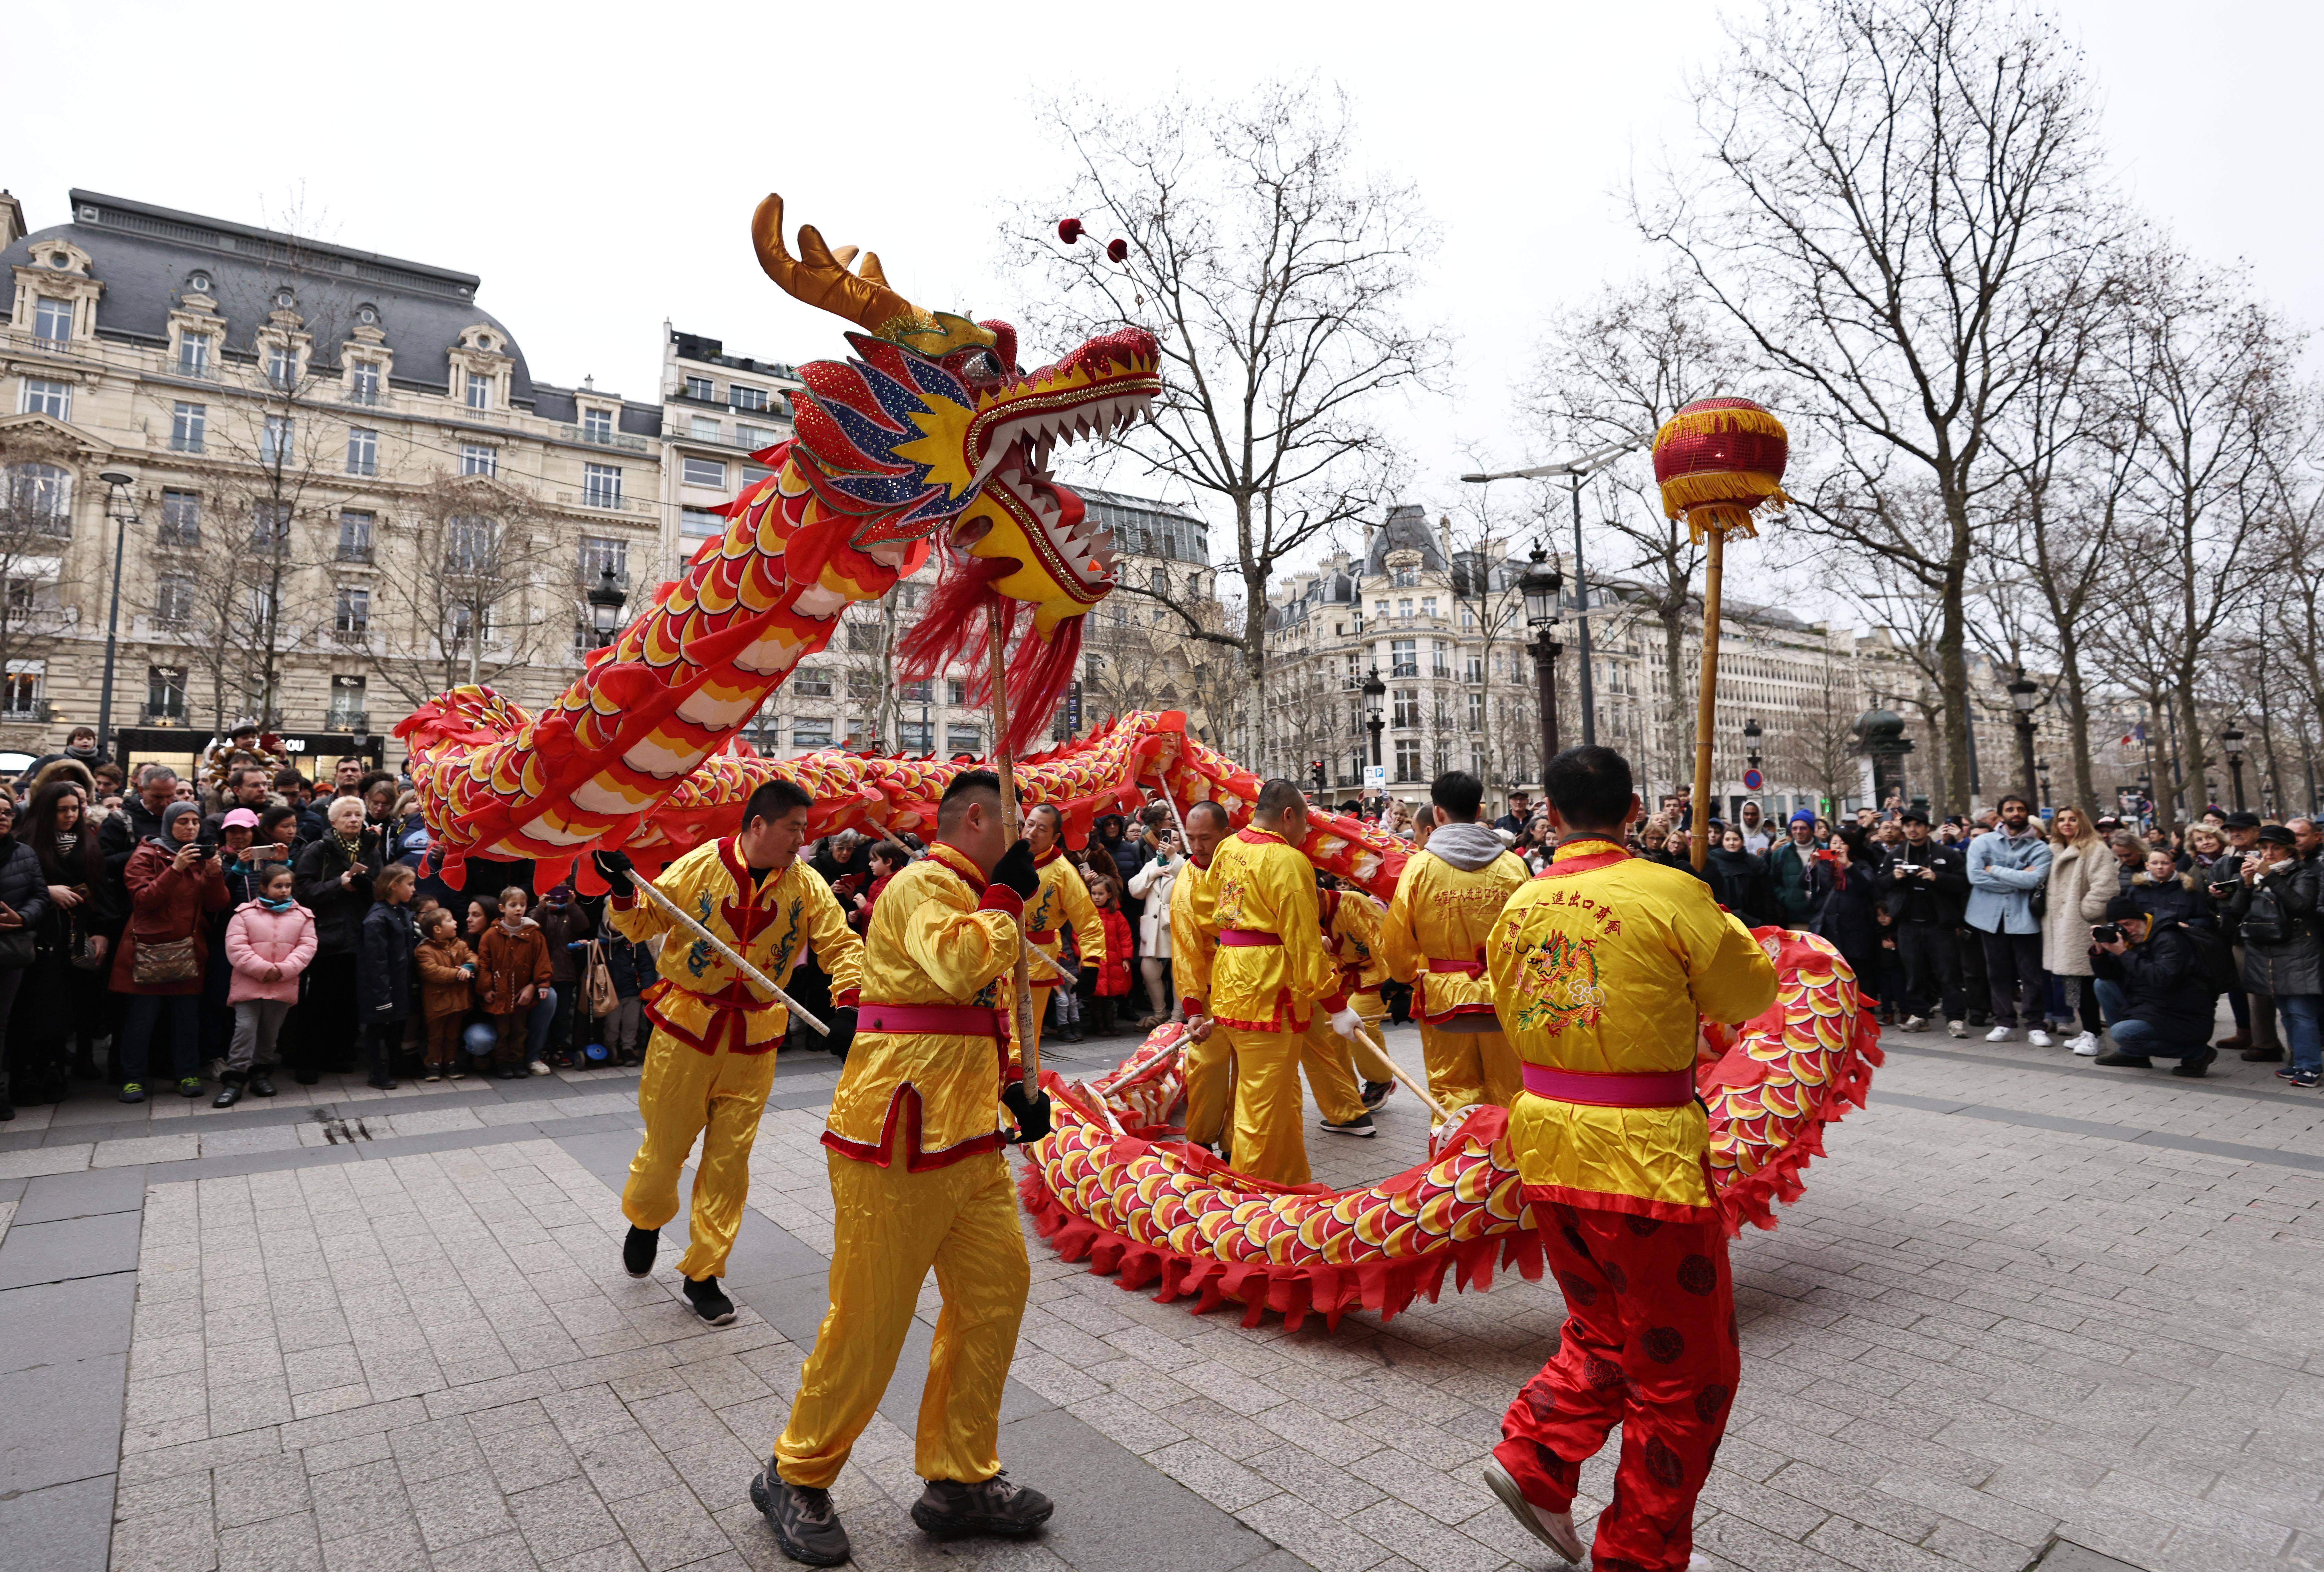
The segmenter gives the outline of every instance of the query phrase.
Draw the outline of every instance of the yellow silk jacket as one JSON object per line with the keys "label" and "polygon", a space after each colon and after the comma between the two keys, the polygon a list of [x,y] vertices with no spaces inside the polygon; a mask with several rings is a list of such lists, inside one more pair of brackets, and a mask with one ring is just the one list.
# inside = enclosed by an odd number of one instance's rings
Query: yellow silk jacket
{"label": "yellow silk jacket", "polygon": [[[1072,931],[1083,965],[1102,963],[1106,958],[1102,926],[1080,871],[1054,847],[1037,863],[1038,887],[1025,904],[1024,919],[1028,939],[1053,960],[1063,960],[1065,931]],[[1056,974],[1035,961],[1029,970],[1029,980],[1036,988],[1061,986]]]}
{"label": "yellow silk jacket", "polygon": [[[822,1142],[844,1156],[886,1166],[899,1119],[904,1120],[910,1171],[936,1168],[1001,1145],[998,1111],[1002,1080],[1013,1072],[1005,1016],[1018,945],[1017,896],[1003,887],[990,890],[970,858],[938,841],[927,856],[894,876],[873,907],[863,951],[861,1028],[834,1094]],[[947,1007],[982,1013],[991,1025],[945,1031],[882,1031],[873,1028],[881,1006]]]}
{"label": "yellow silk jacket", "polygon": [[[1560,846],[1550,868],[1508,898],[1486,945],[1493,993],[1508,1039],[1524,1062],[1572,1071],[1608,1073],[1692,1071],[1700,1016],[1716,1022],[1742,1023],[1769,1007],[1775,997],[1775,968],[1740,922],[1720,908],[1708,887],[1688,872],[1631,856],[1611,841],[1585,837]],[[1665,1108],[1600,1108],[1526,1093],[1514,1103],[1508,1130],[1527,1197],[1689,1223],[1716,1220],[1707,1171],[1707,1122],[1700,1102]]]}
{"label": "yellow silk jacket", "polygon": [[[1223,839],[1213,854],[1210,876],[1219,945],[1213,961],[1211,1013],[1222,1025],[1267,1033],[1304,1032],[1316,1005],[1334,1012],[1344,1004],[1335,967],[1323,950],[1314,866],[1279,835],[1253,826]],[[1230,930],[1275,935],[1279,943],[1240,946],[1230,938]]]}
{"label": "yellow silk jacket", "polygon": [[1377,990],[1389,974],[1380,941],[1384,914],[1380,906],[1363,891],[1351,889],[1319,893],[1325,948],[1337,970],[1342,991],[1349,995]]}
{"label": "yellow silk jacket", "polygon": [[[832,980],[835,1004],[854,1003],[862,949],[829,887],[806,862],[797,860],[754,887],[732,836],[700,845],[665,869],[654,885],[779,986],[787,986],[802,954],[811,949]],[[742,1053],[767,1053],[781,1042],[788,1028],[788,1010],[769,1001],[711,947],[678,927],[659,906],[632,893],[627,905],[617,896],[610,905],[610,924],[635,942],[667,934],[658,962],[659,979],[643,991],[644,1012],[659,1029],[705,1053],[728,1045]]]}
{"label": "yellow silk jacket", "polygon": [[1190,859],[1172,885],[1169,911],[1172,978],[1181,1002],[1181,1013],[1188,1021],[1208,1013],[1216,937],[1215,902],[1209,868]]}
{"label": "yellow silk jacket", "polygon": [[1481,964],[1487,939],[1506,900],[1531,877],[1524,861],[1507,851],[1476,871],[1464,870],[1425,850],[1407,861],[1382,925],[1382,945],[1388,969],[1397,980],[1415,984],[1414,1011],[1419,1019],[1432,1025],[1462,1015],[1490,1015],[1493,1011],[1493,989]]}

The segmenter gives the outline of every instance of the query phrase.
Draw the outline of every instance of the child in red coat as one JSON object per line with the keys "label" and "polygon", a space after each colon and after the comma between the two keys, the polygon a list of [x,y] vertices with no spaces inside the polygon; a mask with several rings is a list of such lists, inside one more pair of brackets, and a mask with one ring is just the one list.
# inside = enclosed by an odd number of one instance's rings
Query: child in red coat
{"label": "child in red coat", "polygon": [[1095,970],[1096,1034],[1108,1035],[1113,1031],[1117,1000],[1130,994],[1134,947],[1130,928],[1120,907],[1118,887],[1112,879],[1096,878],[1089,881],[1089,892],[1102,930],[1102,957],[1087,961]]}

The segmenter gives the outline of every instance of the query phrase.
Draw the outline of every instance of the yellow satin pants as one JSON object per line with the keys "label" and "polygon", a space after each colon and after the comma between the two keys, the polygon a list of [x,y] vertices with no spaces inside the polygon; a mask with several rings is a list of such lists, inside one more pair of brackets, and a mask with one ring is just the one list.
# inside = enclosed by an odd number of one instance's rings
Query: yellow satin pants
{"label": "yellow satin pants", "polygon": [[1300,1032],[1262,1033],[1220,1026],[1213,1038],[1224,1037],[1234,1061],[1233,1114],[1231,1161],[1240,1172],[1279,1184],[1305,1184],[1311,1179],[1302,1129],[1306,1102],[1298,1075],[1305,1039]]}
{"label": "yellow satin pants", "polygon": [[773,1079],[777,1055],[771,1045],[761,1053],[738,1053],[726,1046],[708,1054],[658,1033],[650,1047],[639,1084],[639,1106],[647,1127],[623,1190],[622,1209],[630,1224],[657,1230],[675,1217],[678,1207],[678,1183],[684,1164],[699,1136],[703,1145],[692,1192],[689,1245],[678,1265],[683,1275],[696,1280],[724,1275],[746,1201],[750,1154]]}
{"label": "yellow satin pants", "polygon": [[1522,1086],[1522,1067],[1502,1032],[1471,1034],[1445,1031],[1423,1022],[1419,1025],[1430,1089],[1449,1113],[1472,1104],[1489,1103],[1507,1108],[1512,1105]]}
{"label": "yellow satin pants", "polygon": [[799,1487],[829,1488],[888,1388],[924,1282],[933,1266],[942,1301],[918,1420],[915,1467],[922,1478],[976,1483],[996,1475],[999,1411],[1028,1293],[1029,1271],[1009,1165],[1001,1152],[980,1153],[949,1165],[916,1173],[906,1171],[906,1133],[899,1126],[887,1168],[826,1152],[835,1209],[835,1246],[828,1278],[829,1307],[801,1372],[800,1388],[773,1455],[780,1477]]}
{"label": "yellow satin pants", "polygon": [[1232,1053],[1227,1028],[1214,1025],[1206,1041],[1186,1043],[1183,1062],[1186,1099],[1185,1139],[1199,1145],[1215,1145],[1225,1133],[1226,1123],[1232,1099],[1234,1073]]}
{"label": "yellow satin pants", "polygon": [[1318,1007],[1300,1041],[1300,1062],[1314,1100],[1324,1119],[1336,1124],[1351,1121],[1365,1112],[1353,1068],[1351,1044],[1330,1028],[1329,1018]]}

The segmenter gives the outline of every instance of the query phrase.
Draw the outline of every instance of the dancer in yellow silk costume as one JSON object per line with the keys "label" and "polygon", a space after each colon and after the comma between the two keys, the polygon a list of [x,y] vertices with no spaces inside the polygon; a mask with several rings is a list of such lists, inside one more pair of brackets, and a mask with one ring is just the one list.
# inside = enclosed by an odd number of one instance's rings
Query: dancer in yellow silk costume
{"label": "dancer in yellow silk costume", "polygon": [[864,950],[861,1033],[834,1096],[823,1140],[836,1214],[828,1304],[783,1433],[751,1492],[788,1557],[812,1565],[838,1565],[851,1553],[827,1494],[886,1390],[930,1267],[943,1299],[918,1425],[917,1467],[928,1487],[911,1514],[929,1532],[1029,1533],[1051,1514],[1050,1501],[999,1475],[998,1411],[1028,1292],[1028,1268],[998,1111],[1006,1104],[1026,1141],[1047,1133],[1047,1099],[1025,1097],[1004,1025],[1024,903],[1038,887],[1032,852],[1024,841],[1006,850],[997,777],[981,769],[959,775],[943,795],[931,852],[894,877],[874,907]]}
{"label": "dancer in yellow silk costume", "polygon": [[1230,821],[1218,803],[1198,800],[1185,814],[1189,864],[1174,883],[1170,896],[1171,969],[1189,1039],[1183,1062],[1187,1101],[1185,1137],[1197,1145],[1214,1146],[1224,1135],[1232,1089],[1232,1062],[1227,1039],[1211,1017],[1210,995],[1217,937],[1211,870],[1218,844],[1229,832]]}
{"label": "dancer in yellow silk costume", "polygon": [[1361,1020],[1346,1007],[1336,969],[1323,951],[1314,868],[1298,848],[1307,839],[1308,824],[1304,797],[1293,782],[1277,778],[1261,788],[1250,827],[1221,841],[1209,869],[1219,944],[1213,961],[1210,1006],[1236,1062],[1231,1161],[1239,1171],[1276,1183],[1304,1184],[1311,1179],[1300,1122],[1305,1102],[1298,1076],[1302,1041],[1311,1019],[1320,1008],[1334,1030],[1351,1039],[1361,1034]]}
{"label": "dancer in yellow silk costume", "polygon": [[[641,1077],[638,1100],[647,1127],[623,1191],[625,1268],[635,1277],[650,1273],[658,1249],[658,1230],[677,1214],[679,1172],[699,1136],[703,1145],[692,1195],[688,1246],[679,1264],[687,1295],[702,1319],[721,1326],[734,1319],[733,1306],[718,1286],[739,1227],[749,1182],[748,1161],[789,1017],[712,948],[678,929],[662,908],[636,894],[627,857],[601,851],[595,857],[612,888],[610,924],[633,942],[666,935],[659,960],[659,979],[644,992],[644,1010],[656,1027]],[[770,780],[748,799],[740,833],[702,844],[663,870],[655,887],[779,987],[787,984],[801,955],[810,948],[833,980],[835,1051],[844,1053],[852,1026],[862,948],[826,883],[798,858],[814,799],[796,784]]]}
{"label": "dancer in yellow silk costume", "polygon": [[1431,1091],[1448,1111],[1483,1102],[1508,1107],[1519,1089],[1518,1063],[1495,1018],[1492,988],[1484,970],[1484,944],[1508,896],[1531,877],[1525,863],[1506,849],[1496,832],[1478,823],[1482,783],[1466,771],[1450,771],[1437,777],[1431,793],[1438,821],[1425,849],[1406,862],[1383,924],[1382,942],[1388,969],[1397,979],[1411,983]]}
{"label": "dancer in yellow silk costume", "polygon": [[[1035,892],[1027,898],[1024,920],[1028,942],[1053,962],[1063,962],[1065,933],[1073,933],[1083,966],[1102,965],[1107,958],[1102,927],[1081,873],[1063,853],[1059,840],[1062,820],[1056,807],[1042,804],[1026,811],[1024,823],[1039,881]],[[1037,960],[1028,970],[1035,1004],[1031,1015],[1032,1041],[1038,1051],[1051,996],[1063,985],[1057,974]]]}
{"label": "dancer in yellow silk costume", "polygon": [[[1326,887],[1319,891],[1319,913],[1326,953],[1336,970],[1348,1005],[1363,1023],[1363,1034],[1352,1040],[1340,1036],[1321,1014],[1309,1022],[1303,1042],[1303,1063],[1327,1128],[1342,1134],[1370,1135],[1373,1128],[1369,1115],[1396,1085],[1379,1026],[1386,1011],[1379,987],[1389,974],[1379,943],[1384,909],[1362,890]],[[1343,1088],[1353,1092],[1360,1116],[1348,1114]],[[1319,1071],[1318,1062],[1328,1059],[1330,1066]]]}
{"label": "dancer in yellow silk costume", "polygon": [[1486,951],[1492,989],[1524,1071],[1507,1130],[1526,1201],[1568,1310],[1556,1354],[1511,1403],[1485,1481],[1521,1525],[1572,1563],[1583,1554],[1571,1511],[1581,1468],[1618,1424],[1623,1439],[1610,1503],[1597,1521],[1593,1565],[1671,1572],[1689,1567],[1694,1504],[1721,1438],[1740,1372],[1725,1227],[1709,1181],[1707,1117],[1694,1089],[1698,1017],[1733,1024],[1759,1016],[1776,997],[1775,969],[1750,934],[1692,874],[1628,854],[1623,832],[1640,809],[1627,761],[1609,749],[1583,745],[1558,754],[1545,772],[1551,822],[1561,836],[1550,868],[1511,896],[1494,923]]}

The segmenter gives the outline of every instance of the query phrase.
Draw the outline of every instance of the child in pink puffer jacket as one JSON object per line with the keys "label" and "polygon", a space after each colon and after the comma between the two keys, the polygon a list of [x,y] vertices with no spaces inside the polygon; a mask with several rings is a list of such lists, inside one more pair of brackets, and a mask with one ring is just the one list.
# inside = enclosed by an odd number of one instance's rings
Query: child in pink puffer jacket
{"label": "child in pink puffer jacket", "polygon": [[245,1089],[260,1098],[274,1096],[271,1077],[277,1035],[285,1016],[299,998],[299,978],[317,954],[318,936],[313,914],[294,900],[292,869],[277,866],[264,874],[257,898],[238,907],[228,921],[224,943],[232,971],[229,998],[235,1013],[235,1027],[215,1108],[232,1107]]}

